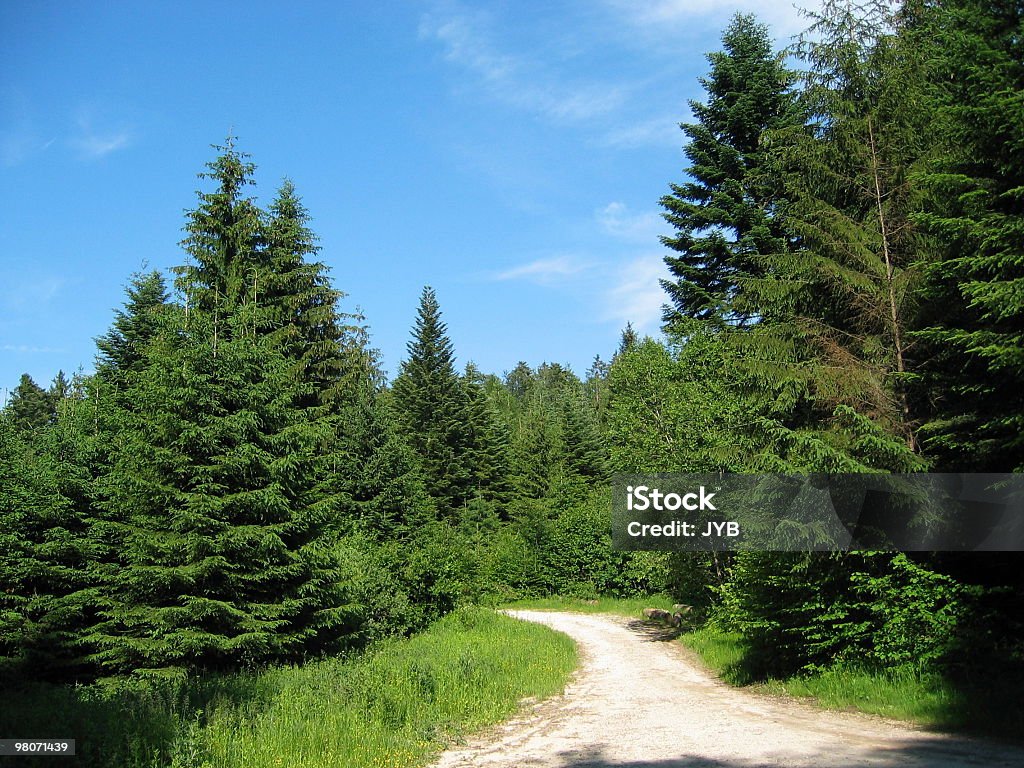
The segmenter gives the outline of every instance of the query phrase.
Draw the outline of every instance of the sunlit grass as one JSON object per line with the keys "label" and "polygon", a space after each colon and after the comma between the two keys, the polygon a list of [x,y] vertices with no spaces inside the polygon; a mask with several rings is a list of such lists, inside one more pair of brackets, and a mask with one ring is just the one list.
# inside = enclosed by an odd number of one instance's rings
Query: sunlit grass
{"label": "sunlit grass", "polygon": [[[359,658],[322,660],[299,667],[278,667],[256,675],[227,675],[160,687],[133,686],[73,688],[41,685],[7,696],[0,722],[4,732],[35,737],[47,734],[78,739],[79,756],[74,759],[78,766],[205,768],[267,768],[285,766],[308,768],[377,768],[424,765],[450,740],[512,715],[523,698],[542,698],[561,691],[576,665],[576,647],[567,635],[474,607],[458,611],[411,639],[382,644]],[[47,765],[46,759],[32,758],[31,766]]]}
{"label": "sunlit grass", "polygon": [[961,730],[983,734],[1019,738],[1024,729],[1024,711],[1020,706],[1021,675],[1006,669],[1003,675],[997,670],[969,683],[949,678],[935,672],[925,673],[904,669],[878,671],[839,667],[812,674],[753,682],[744,666],[744,648],[741,636],[709,625],[681,636],[682,642],[697,653],[710,669],[730,684],[747,686],[756,691],[778,695],[783,694],[807,700],[825,709],[855,711],[911,722],[936,730]]}

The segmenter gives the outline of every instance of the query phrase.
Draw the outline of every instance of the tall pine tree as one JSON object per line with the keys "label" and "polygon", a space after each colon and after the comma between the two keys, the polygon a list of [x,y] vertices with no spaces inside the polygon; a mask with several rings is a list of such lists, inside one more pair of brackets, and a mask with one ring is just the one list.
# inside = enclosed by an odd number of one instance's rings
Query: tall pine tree
{"label": "tall pine tree", "polygon": [[457,520],[458,511],[472,496],[472,472],[469,460],[470,435],[466,415],[466,396],[461,380],[454,367],[454,351],[433,288],[425,287],[422,293],[411,341],[407,344],[408,357],[402,364],[392,388],[392,397],[396,417],[401,424],[420,467],[427,491],[436,502],[442,514]]}
{"label": "tall pine tree", "polygon": [[685,148],[691,181],[671,185],[672,193],[661,198],[665,219],[676,231],[662,242],[676,252],[664,258],[674,278],[661,281],[670,301],[662,319],[670,328],[685,317],[741,325],[757,319],[757,313],[735,302],[743,277],[760,275],[765,265],[755,257],[787,250],[792,238],[776,215],[785,202],[780,179],[773,171],[764,135],[803,124],[792,87],[796,76],[785,68],[782,57],[773,52],[767,28],[750,15],[735,15],[722,36],[723,50],[708,55],[712,71],[701,81],[708,94],[707,103],[690,101],[696,123],[680,125],[689,140]]}
{"label": "tall pine tree", "polygon": [[[230,144],[209,167],[217,190],[200,194],[200,204],[189,216],[185,246],[193,261],[179,270],[178,286],[185,306],[160,313],[160,328],[148,348],[144,370],[129,383],[128,399],[138,407],[120,410],[115,456],[104,484],[107,510],[120,547],[110,583],[110,603],[92,637],[100,664],[114,671],[258,663],[318,649],[335,637],[346,619],[330,549],[337,531],[340,500],[321,479],[322,457],[332,455],[337,437],[338,415],[318,407],[315,383],[301,376],[302,344],[287,344],[275,330],[274,311],[290,302],[258,292],[271,255],[265,244],[261,213],[242,192],[251,181],[252,166]],[[301,299],[297,301],[294,323],[302,324]],[[281,244],[274,255],[283,260]]]}
{"label": "tall pine tree", "polygon": [[931,407],[923,433],[926,447],[938,457],[939,466],[956,471],[1024,471],[1024,191],[1024,122],[1021,118],[1021,93],[1024,86],[1024,8],[1016,1],[955,0],[938,4],[912,3],[918,11],[917,45],[931,52],[934,116],[933,133],[940,140],[944,158],[923,177],[932,195],[922,221],[942,247],[927,276],[928,323],[915,337],[927,352],[922,399]]}

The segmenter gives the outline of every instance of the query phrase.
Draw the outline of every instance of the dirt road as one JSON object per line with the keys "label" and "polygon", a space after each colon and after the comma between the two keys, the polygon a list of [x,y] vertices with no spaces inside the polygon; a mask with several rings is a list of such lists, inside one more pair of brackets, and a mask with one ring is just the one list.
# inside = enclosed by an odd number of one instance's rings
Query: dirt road
{"label": "dirt road", "polygon": [[1024,768],[1024,749],[934,734],[866,716],[821,711],[797,702],[778,700],[730,688],[696,666],[678,643],[667,642],[665,632],[646,627],[642,622],[608,616],[514,610],[511,615],[545,624],[571,636],[578,642],[582,664],[565,694],[535,706],[520,717],[441,756],[435,768],[749,768],[756,766],[851,768],[858,766],[929,768],[975,766]]}

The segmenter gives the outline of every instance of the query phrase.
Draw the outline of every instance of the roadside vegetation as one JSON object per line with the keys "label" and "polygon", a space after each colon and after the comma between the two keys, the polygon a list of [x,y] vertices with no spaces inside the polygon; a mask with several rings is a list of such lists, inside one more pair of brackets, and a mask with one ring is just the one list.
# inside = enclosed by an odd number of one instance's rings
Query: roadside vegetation
{"label": "roadside vegetation", "polygon": [[[755,16],[738,14],[726,27],[683,131],[687,169],[660,202],[668,225],[663,336],[643,338],[627,325],[617,350],[580,375],[557,363],[519,363],[501,375],[460,364],[434,289],[423,288],[404,359],[390,381],[361,313],[344,310],[344,279],[332,281],[297,189],[285,181],[268,203],[250,195],[257,168],[230,137],[201,175],[203,188],[187,213],[179,267],[134,275],[108,331],[97,338],[96,369],[41,387],[25,373],[0,413],[0,729],[5,735],[75,737],[87,766],[315,765],[343,759],[348,766],[413,764],[452,734],[508,714],[519,697],[559,688],[572,663],[566,642],[465,605],[566,606],[546,595],[568,595],[574,610],[637,612],[644,605],[690,604],[687,640],[727,679],[947,727],[1024,731],[1017,692],[1024,681],[1024,574],[1018,552],[614,552],[608,527],[612,474],[1024,472],[1024,212],[1024,125],[1020,117],[1021,2],[825,0],[795,47],[781,52]],[[547,689],[515,665],[548,670]]]}
{"label": "roadside vegetation", "polygon": [[[74,688],[38,683],[16,693],[19,706],[2,708],[0,733],[77,738],[76,765],[133,768],[168,765],[178,768],[258,768],[280,766],[371,768],[424,766],[448,742],[512,715],[523,699],[541,699],[561,691],[576,665],[576,647],[567,636],[478,607],[456,610],[413,638],[381,642],[354,659],[331,658],[299,666],[278,666],[256,674],[241,673],[176,680],[134,681]],[[25,766],[63,765],[67,758],[24,758]],[[5,758],[12,766],[20,764],[16,758]],[[16,692],[5,693],[10,702]]]}
{"label": "roadside vegetation", "polygon": [[1024,732],[1024,713],[1020,706],[1020,691],[1024,683],[1024,676],[1010,668],[997,675],[987,671],[976,672],[970,680],[955,680],[931,670],[902,667],[886,671],[850,666],[834,667],[779,679],[758,677],[748,663],[749,649],[740,633],[727,631],[710,624],[680,635],[680,641],[699,654],[703,662],[726,682],[770,694],[782,694],[809,700],[821,708],[854,711],[912,722],[930,728],[946,731],[961,731],[1018,740]]}

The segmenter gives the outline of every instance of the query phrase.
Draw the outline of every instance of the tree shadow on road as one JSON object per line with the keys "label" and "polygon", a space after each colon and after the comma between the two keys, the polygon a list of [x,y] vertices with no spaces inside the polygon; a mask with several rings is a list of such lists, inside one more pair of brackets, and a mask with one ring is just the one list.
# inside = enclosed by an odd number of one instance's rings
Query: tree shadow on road
{"label": "tree shadow on road", "polygon": [[668,642],[678,639],[686,627],[672,627],[656,621],[648,621],[635,619],[629,621],[626,625],[628,629],[638,635],[644,642]]}

